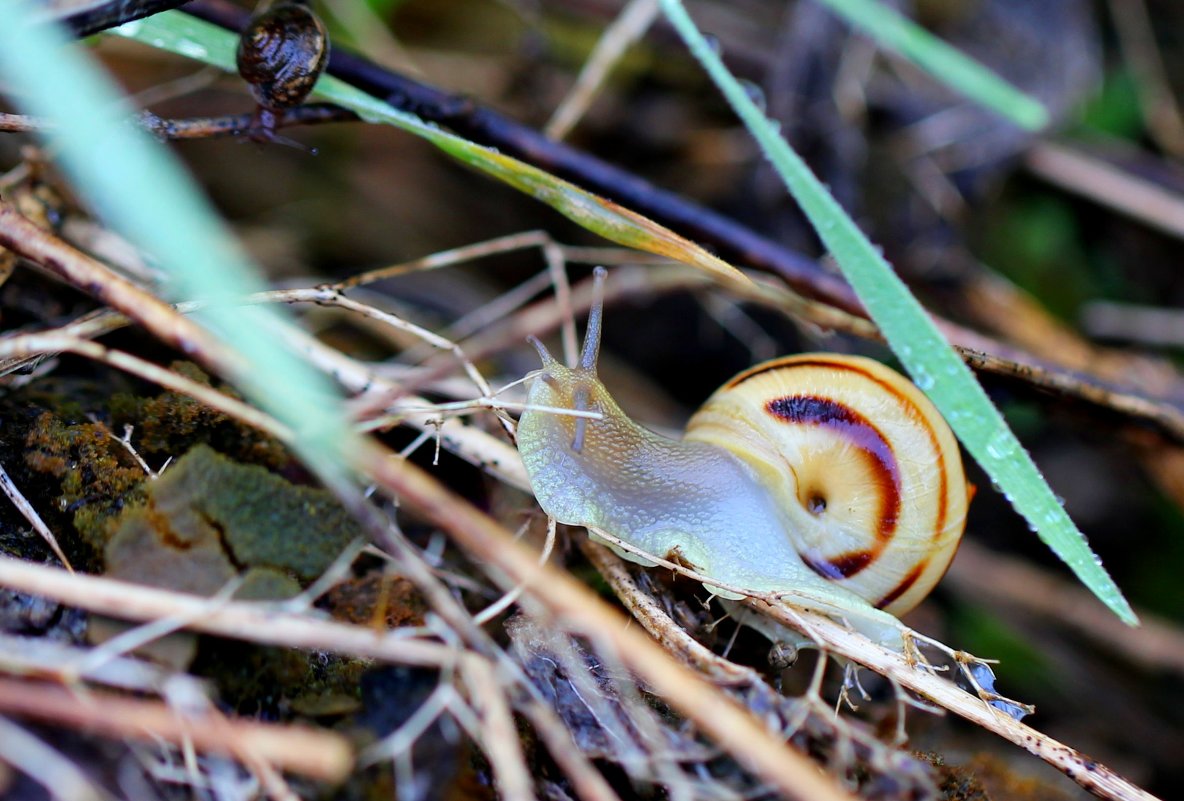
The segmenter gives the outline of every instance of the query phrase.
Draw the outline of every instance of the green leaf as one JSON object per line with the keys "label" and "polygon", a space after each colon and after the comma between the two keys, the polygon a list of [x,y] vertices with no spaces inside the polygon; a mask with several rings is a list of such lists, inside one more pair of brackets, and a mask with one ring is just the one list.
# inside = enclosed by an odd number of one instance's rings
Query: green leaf
{"label": "green leaf", "polygon": [[702,36],[678,0],[660,0],[668,18],[748,128],[809,219],[886,340],[919,387],[928,394],[964,445],[1041,538],[1097,597],[1128,624],[1138,623],[1134,612],[1045,481],[1042,475],[973,375],[885,259],[757,107]]}
{"label": "green leaf", "polygon": [[926,31],[894,10],[875,0],[817,0],[885,48],[910,61],[934,78],[975,102],[998,113],[1025,129],[1035,131],[1043,128],[1049,124],[1049,112],[1039,101],[1008,83],[992,71]]}
{"label": "green leaf", "polygon": [[[456,136],[327,75],[318,80],[314,95],[351,110],[368,122],[387,124],[422,137],[452,157],[543,202],[581,226],[613,242],[678,260],[707,272],[723,280],[747,285],[751,282],[738,270],[699,246],[651,220],[533,166]],[[167,12],[117,28],[114,33],[234,72],[235,37],[227,31],[179,12]]]}

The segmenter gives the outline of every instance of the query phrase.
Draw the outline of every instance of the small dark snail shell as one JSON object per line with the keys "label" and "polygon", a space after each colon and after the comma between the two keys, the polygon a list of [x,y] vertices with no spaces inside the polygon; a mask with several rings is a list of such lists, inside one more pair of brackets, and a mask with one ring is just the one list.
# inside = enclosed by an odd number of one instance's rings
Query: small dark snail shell
{"label": "small dark snail shell", "polygon": [[302,2],[295,0],[280,0],[253,17],[241,36],[236,56],[238,70],[258,104],[249,134],[253,138],[267,141],[273,138],[277,113],[300,104],[308,97],[327,62],[330,38],[320,18]]}

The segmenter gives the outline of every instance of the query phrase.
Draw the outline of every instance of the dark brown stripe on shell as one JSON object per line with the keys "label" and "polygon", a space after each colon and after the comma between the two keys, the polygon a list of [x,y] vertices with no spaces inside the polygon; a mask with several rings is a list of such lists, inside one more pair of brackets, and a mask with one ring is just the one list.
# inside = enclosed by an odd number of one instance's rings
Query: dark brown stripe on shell
{"label": "dark brown stripe on shell", "polygon": [[812,360],[802,361],[796,356],[790,356],[762,363],[738,374],[725,385],[724,389],[732,389],[752,378],[777,369],[799,366],[834,366],[846,369],[847,365],[834,365],[830,362]]}
{"label": "dark brown stripe on shell", "polygon": [[928,560],[923,560],[918,564],[889,592],[878,601],[874,606],[878,609],[882,609],[890,605],[907,592],[917,581],[922,575],[928,564]]}
{"label": "dark brown stripe on shell", "polygon": [[803,560],[808,567],[820,576],[832,580],[838,580],[851,577],[864,569],[874,561],[879,552],[865,550],[852,552],[829,558],[820,558],[807,554],[802,555]]}
{"label": "dark brown stripe on shell", "polygon": [[871,421],[849,407],[830,399],[807,395],[776,398],[766,403],[766,410],[777,419],[793,424],[821,427],[832,431],[858,448],[867,458],[878,486],[881,503],[877,518],[876,542],[868,562],[843,575],[850,576],[866,567],[883,549],[893,536],[899,519],[901,502],[900,471],[891,445]]}
{"label": "dark brown stripe on shell", "polygon": [[946,527],[948,512],[948,479],[944,453],[928,418],[911,398],[900,392],[897,387],[885,381],[868,370],[843,360],[794,356],[789,356],[763,363],[737,375],[726,385],[726,389],[732,389],[749,380],[765,373],[784,368],[811,367],[838,370],[854,373],[876,384],[907,406],[911,413],[911,417],[921,425],[929,438],[939,478],[938,497],[932,537],[935,541],[941,537]]}

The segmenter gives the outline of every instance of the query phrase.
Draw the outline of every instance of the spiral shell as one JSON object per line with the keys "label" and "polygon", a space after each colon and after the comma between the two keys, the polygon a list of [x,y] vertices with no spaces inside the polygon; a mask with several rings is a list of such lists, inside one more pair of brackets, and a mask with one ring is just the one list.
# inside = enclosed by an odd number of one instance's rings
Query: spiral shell
{"label": "spiral shell", "polygon": [[325,28],[318,16],[302,3],[291,0],[277,2],[252,19],[240,38],[236,59],[239,73],[248,84],[258,104],[270,112],[298,106],[308,96],[326,64],[329,51],[329,39]]}
{"label": "spiral shell", "polygon": [[965,479],[957,444],[947,424],[924,394],[900,374],[870,359],[830,354],[807,354],[766,362],[738,375],[714,394],[689,421],[685,440],[723,447],[750,466],[789,519],[788,532],[808,569],[867,600],[873,606],[900,615],[917,605],[944,574],[960,542],[971,492]]}

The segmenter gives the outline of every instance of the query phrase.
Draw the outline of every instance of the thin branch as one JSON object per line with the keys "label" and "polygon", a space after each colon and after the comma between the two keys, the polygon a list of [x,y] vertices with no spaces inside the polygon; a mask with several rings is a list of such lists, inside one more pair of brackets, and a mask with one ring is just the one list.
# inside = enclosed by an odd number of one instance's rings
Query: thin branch
{"label": "thin branch", "polygon": [[299,726],[268,724],[247,720],[226,718],[211,709],[200,715],[181,715],[178,710],[160,702],[139,700],[92,690],[80,695],[53,684],[0,678],[0,713],[27,717],[119,738],[150,741],[161,740],[178,745],[188,740],[200,751],[258,759],[290,771],[326,781],[339,781],[346,776],[353,763],[352,750],[341,735]]}
{"label": "thin branch", "polygon": [[379,659],[397,664],[434,667],[451,664],[456,653],[453,648],[412,636],[403,631],[378,632],[371,628],[332,622],[307,615],[277,611],[272,605],[234,601],[219,601],[91,575],[75,574],[9,557],[0,557],[0,585],[26,593],[52,598],[68,605],[127,620],[150,621],[166,618],[185,620],[185,628],[224,637],[262,644],[311,649]]}
{"label": "thin branch", "polygon": [[423,735],[444,713],[455,709],[457,691],[453,685],[441,680],[429,696],[417,706],[414,712],[380,740],[366,747],[359,757],[359,763],[363,765],[375,764],[381,761],[394,759],[410,750]]}
{"label": "thin branch", "polygon": [[1,463],[0,465],[0,489],[17,508],[68,571],[73,572],[72,566],[60,547],[55,536],[32,505],[28,501],[9,476]]}
{"label": "thin branch", "polygon": [[106,794],[89,779],[76,763],[22,727],[0,716],[0,760],[25,774],[41,785],[58,801],[101,801],[107,798]]}
{"label": "thin branch", "polygon": [[334,287],[318,287],[307,289],[274,290],[263,292],[248,298],[246,302],[314,303],[326,306],[335,306],[389,326],[412,334],[433,347],[452,353],[483,397],[491,399],[494,393],[489,384],[457,344],[427,329],[403,319],[398,316],[348,298]]}
{"label": "thin branch", "polygon": [[[521,595],[525,588],[520,584],[514,586],[510,591],[478,613],[474,615],[474,620],[478,625],[482,625],[498,616],[516,602]],[[540,563],[546,563],[551,555],[556,541],[557,521],[552,517],[548,517],[545,542],[539,556]]]}
{"label": "thin branch", "polygon": [[[149,111],[141,111],[131,119],[160,141],[199,140],[245,136],[250,132],[253,120],[252,114],[225,115],[213,117],[179,118],[163,118]],[[328,103],[311,103],[275,113],[275,128],[280,128],[342,122],[355,122],[359,119],[355,113]],[[54,128],[51,123],[39,118],[13,113],[0,113],[0,132],[25,133],[50,131]]]}
{"label": "thin branch", "polygon": [[470,702],[480,720],[480,741],[492,767],[502,799],[506,801],[534,801],[533,783],[522,752],[521,742],[508,705],[492,666],[485,660],[470,654],[460,660],[460,671],[469,690]]}
{"label": "thin branch", "polygon": [[1145,347],[1162,347],[1179,348],[1184,347],[1184,311],[1177,308],[1098,300],[1087,303],[1081,312],[1081,324],[1090,336],[1110,340],[1119,340]]}
{"label": "thin branch", "polygon": [[579,748],[570,731],[554,710],[539,699],[531,696],[515,701],[519,711],[529,720],[540,740],[561,770],[570,780],[577,795],[587,801],[621,801],[599,771]]}
{"label": "thin branch", "polygon": [[[778,593],[753,593],[741,587],[724,584],[666,559],[641,552],[631,545],[598,530],[597,535],[619,547],[642,555],[649,561],[705,584],[746,596],[745,605],[787,627],[803,634],[828,651],[863,665],[940,706],[1021,747],[1050,764],[1091,792],[1114,801],[1154,801],[1155,797],[1100,763],[1019,721],[989,704],[992,694],[972,695],[920,665],[917,660],[924,657],[916,648],[893,649],[884,647],[840,622],[789,603]],[[906,637],[940,649],[961,662],[977,661],[966,653],[954,651],[899,624]]]}
{"label": "thin branch", "polygon": [[956,592],[996,605],[1021,608],[1026,616],[1034,614],[1068,627],[1086,637],[1098,648],[1150,669],[1167,669],[1184,676],[1184,632],[1170,622],[1140,610],[1140,627],[1132,628],[1123,624],[1096,604],[1088,592],[1023,561],[994,553],[971,542],[963,542],[947,576],[947,581]]}
{"label": "thin branch", "polygon": [[76,36],[83,37],[173,8],[183,5],[190,0],[137,0],[130,2],[123,0],[77,0],[77,2],[58,4],[57,9],[51,3],[43,13],[43,18],[56,20],[68,26]]}
{"label": "thin branch", "polygon": [[1039,363],[1020,362],[965,348],[958,348],[959,354],[972,369],[1016,381],[1027,387],[1040,389],[1051,395],[1083,404],[1087,407],[1115,412],[1150,424],[1179,443],[1184,442],[1184,409],[1172,402],[1145,396],[1126,387],[1120,387],[1098,379],[1064,370],[1050,369]]}
{"label": "thin branch", "polygon": [[97,651],[54,641],[44,637],[26,637],[0,633],[0,672],[16,675],[34,675],[67,684],[83,681],[92,682],[118,689],[162,695],[167,685],[171,690],[183,686],[185,692],[198,696],[205,694],[204,684],[200,680],[186,674],[170,672],[155,664],[131,657],[110,656],[99,661],[93,659]]}
{"label": "thin branch", "polygon": [[1052,142],[1037,142],[1026,155],[1025,164],[1032,173],[1050,182],[1177,238],[1184,238],[1184,197],[1105,161],[1078,148]]}
{"label": "thin branch", "polygon": [[660,9],[658,0],[632,0],[606,29],[586,61],[569,93],[557,107],[544,127],[543,132],[549,139],[562,140],[585,114],[611,69],[619,60],[629,46],[642,37],[657,17]]}
{"label": "thin branch", "polygon": [[111,349],[94,342],[52,332],[0,338],[0,359],[20,360],[33,355],[69,352],[109,365],[176,392],[188,395],[210,407],[286,442],[292,439],[292,432],[270,416],[247,404],[197,381],[125,352]]}
{"label": "thin branch", "polygon": [[1135,80],[1135,88],[1145,126],[1161,147],[1179,159],[1184,154],[1184,118],[1169,80],[1155,37],[1155,30],[1144,0],[1110,0],[1109,5],[1120,49]]}
{"label": "thin branch", "polygon": [[513,234],[434,253],[424,257],[393,265],[366,271],[325,286],[342,291],[414,272],[432,270],[506,253],[543,246],[553,242],[549,234],[539,229]]}
{"label": "thin branch", "polygon": [[40,265],[69,283],[142,325],[165,343],[188,355],[224,377],[231,379],[241,378],[246,371],[240,357],[195,323],[180,314],[168,304],[114,272],[104,264],[74,248],[56,236],[37,227],[8,202],[0,200],[0,245]]}
{"label": "thin branch", "polygon": [[[1092,793],[1114,801],[1157,801],[1155,797],[1099,762],[1014,718],[929,672],[921,670],[904,655],[880,647],[863,636],[827,619],[810,616],[811,634],[822,636],[828,649],[855,661],[897,682],[904,687],[1023,748],[1051,765]],[[801,613],[754,599],[749,604],[785,625],[799,629]]]}

